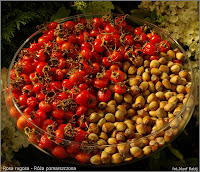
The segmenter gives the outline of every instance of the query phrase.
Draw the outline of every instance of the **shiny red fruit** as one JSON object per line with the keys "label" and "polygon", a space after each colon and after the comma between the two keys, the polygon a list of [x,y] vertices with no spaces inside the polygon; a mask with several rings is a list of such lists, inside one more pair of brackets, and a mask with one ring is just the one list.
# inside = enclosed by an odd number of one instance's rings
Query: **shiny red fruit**
{"label": "shiny red fruit", "polygon": [[61,146],[56,146],[51,152],[54,156],[61,159],[65,159],[68,155],[67,151],[66,150],[66,149]]}
{"label": "shiny red fruit", "polygon": [[103,102],[107,102],[111,100],[112,96],[112,91],[111,93],[110,89],[106,89],[103,91],[99,90],[97,94],[97,97],[99,101]]}
{"label": "shiny red fruit", "polygon": [[146,55],[151,55],[151,56],[156,54],[157,48],[155,44],[153,43],[147,43],[144,48],[143,51]]}

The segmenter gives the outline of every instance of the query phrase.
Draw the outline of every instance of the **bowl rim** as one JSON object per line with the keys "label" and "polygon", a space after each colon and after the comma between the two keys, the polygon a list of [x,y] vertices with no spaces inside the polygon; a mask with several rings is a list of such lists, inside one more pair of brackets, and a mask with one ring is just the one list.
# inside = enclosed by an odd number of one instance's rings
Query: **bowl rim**
{"label": "bowl rim", "polygon": [[[156,25],[145,20],[134,16],[133,15],[129,15],[128,14],[127,19],[131,19],[136,20],[143,23],[151,26],[162,32],[165,35],[170,38],[170,40],[176,44],[176,45],[185,56],[191,72],[191,89],[186,101],[186,102],[176,116],[169,122],[161,128],[147,135],[140,138],[137,138],[134,140],[129,141],[115,144],[99,145],[96,143],[82,143],[69,140],[60,138],[55,136],[48,132],[43,130],[43,129],[31,122],[23,113],[19,108],[16,103],[10,87],[10,73],[16,59],[19,53],[28,42],[35,36],[41,33],[40,29],[35,32],[25,40],[23,44],[19,47],[14,56],[10,64],[7,79],[9,87],[9,93],[10,93],[15,107],[20,113],[22,115],[38,130],[43,134],[50,136],[54,138],[57,138],[61,140],[65,143],[65,142],[69,144],[70,143],[80,144],[82,146],[97,148],[102,147],[108,147],[112,146],[115,147],[119,145],[131,144],[137,141],[139,141],[143,139],[147,139],[149,137],[153,136],[162,131],[168,127],[169,127],[172,122],[181,116],[181,115],[186,108],[189,101],[191,97],[193,92],[196,90],[195,83],[194,72],[189,59],[185,51],[179,43],[169,34],[163,29],[157,26]],[[81,14],[75,15],[60,19],[55,20],[56,22],[61,23],[80,17],[93,17],[97,15],[100,16],[108,14],[114,15],[116,17],[120,16],[124,16],[126,14],[114,13],[106,13],[103,12],[99,13],[93,13]],[[196,100],[197,99],[194,99],[194,105]],[[193,112],[192,109],[191,112]]]}

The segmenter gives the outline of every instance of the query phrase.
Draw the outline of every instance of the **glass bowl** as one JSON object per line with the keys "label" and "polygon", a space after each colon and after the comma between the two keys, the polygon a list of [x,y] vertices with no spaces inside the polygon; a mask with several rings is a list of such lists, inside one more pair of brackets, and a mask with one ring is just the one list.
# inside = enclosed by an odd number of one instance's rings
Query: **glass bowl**
{"label": "glass bowl", "polygon": [[[13,118],[13,125],[21,129],[22,134],[37,148],[49,155],[53,156],[50,150],[38,146],[38,140],[40,140],[41,136],[45,135],[57,145],[69,151],[65,157],[57,155],[57,157],[69,163],[93,166],[109,166],[130,163],[140,160],[149,156],[162,149],[175,139],[180,134],[187,124],[194,110],[196,98],[196,87],[193,70],[189,59],[186,55],[184,50],[176,40],[175,40],[167,33],[162,29],[153,24],[130,15],[126,17],[126,22],[134,28],[143,25],[147,26],[155,31],[162,37],[162,39],[170,42],[171,49],[177,52],[177,49],[185,55],[184,64],[182,68],[187,70],[189,74],[187,80],[191,83],[190,87],[190,91],[184,98],[184,104],[179,103],[180,107],[176,109],[175,115],[171,114],[165,118],[159,118],[152,116],[151,117],[157,128],[154,127],[150,133],[144,136],[136,132],[134,139],[130,139],[126,142],[114,144],[108,144],[94,143],[90,144],[85,142],[81,143],[59,138],[50,132],[45,131],[32,122],[23,114],[22,109],[14,99],[15,96],[12,92],[10,75],[13,67],[21,50],[29,47],[29,45],[39,38],[43,33],[39,30],[30,36],[19,48],[14,56],[9,68],[8,75],[5,86],[5,97],[8,109],[8,110]],[[62,23],[79,18],[88,18],[101,17],[105,15],[105,13],[100,13],[98,14],[90,14],[78,15],[57,20],[58,23]],[[83,153],[85,158],[88,161],[77,161],[77,152]],[[111,14],[112,17],[120,16],[120,14]],[[163,56],[169,57],[165,52]],[[19,125],[21,121],[24,126]],[[13,116],[13,111],[15,112]]]}

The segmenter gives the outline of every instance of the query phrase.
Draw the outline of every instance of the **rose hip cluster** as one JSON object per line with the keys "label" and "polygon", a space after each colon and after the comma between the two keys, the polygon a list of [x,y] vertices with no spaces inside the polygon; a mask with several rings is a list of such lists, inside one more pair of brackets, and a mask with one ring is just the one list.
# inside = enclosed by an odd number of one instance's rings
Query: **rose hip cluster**
{"label": "rose hip cluster", "polygon": [[[84,153],[80,148],[80,144],[87,140],[88,135],[91,133],[88,128],[91,121],[86,113],[91,109],[95,109],[101,102],[107,102],[113,99],[113,93],[109,85],[113,85],[114,93],[121,95],[127,92],[127,77],[122,68],[121,63],[125,61],[132,63],[136,69],[143,65],[145,56],[151,61],[159,59],[158,53],[167,52],[170,48],[169,42],[161,39],[159,35],[151,31],[146,25],[134,28],[126,23],[126,16],[122,16],[112,19],[108,16],[91,19],[80,18],[60,24],[55,21],[41,28],[43,34],[38,40],[20,52],[18,60],[15,64],[10,74],[12,95],[25,116],[21,116],[17,109],[12,104],[11,94],[7,98],[7,104],[11,107],[10,112],[11,116],[17,119],[17,127],[27,133],[30,141],[38,145],[40,148],[49,150],[55,156],[59,158],[66,158],[69,154],[74,155],[77,160],[83,163],[88,162],[92,155]],[[36,126],[56,137],[51,137],[46,134],[38,135],[32,130],[37,130]],[[77,142],[77,144],[69,144],[65,147],[61,146],[63,139]],[[177,64],[182,62],[176,59]]]}

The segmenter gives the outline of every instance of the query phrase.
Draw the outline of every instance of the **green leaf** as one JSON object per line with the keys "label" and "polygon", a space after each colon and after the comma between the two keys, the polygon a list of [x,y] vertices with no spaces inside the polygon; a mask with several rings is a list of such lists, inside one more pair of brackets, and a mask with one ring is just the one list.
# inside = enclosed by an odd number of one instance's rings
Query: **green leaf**
{"label": "green leaf", "polygon": [[115,5],[115,10],[122,14],[126,14],[124,12],[119,5]]}
{"label": "green leaf", "polygon": [[153,21],[157,19],[157,14],[156,9],[155,7],[151,14],[151,18]]}
{"label": "green leaf", "polygon": [[167,17],[166,15],[162,16],[163,15],[159,15],[157,18],[156,22],[159,24],[163,22]]}
{"label": "green leaf", "polygon": [[25,25],[26,24],[30,21],[34,21],[33,20],[40,17],[39,15],[34,12],[21,12],[17,17],[15,20],[16,24],[18,30],[20,30],[20,26],[21,24]]}
{"label": "green leaf", "polygon": [[143,19],[145,18],[141,15],[137,14],[133,14],[129,16],[131,16],[137,17],[138,18]]}
{"label": "green leaf", "polygon": [[18,15],[23,12],[19,9],[13,9],[11,14],[11,12],[10,12],[7,14],[2,16],[2,23],[4,23],[9,22],[7,21]]}
{"label": "green leaf", "polygon": [[9,7],[10,9],[12,5],[12,4],[13,3],[4,1],[3,3]]}
{"label": "green leaf", "polygon": [[169,5],[168,5],[164,7],[164,10],[168,10],[169,9]]}
{"label": "green leaf", "polygon": [[[140,26],[142,25],[142,22],[137,20],[134,20],[133,25],[133,27]],[[138,14],[131,14],[130,16],[136,17],[142,19],[144,19],[143,16],[142,16]]]}
{"label": "green leaf", "polygon": [[115,7],[111,1],[75,1],[73,6],[72,4],[72,7],[81,12],[84,14],[87,13],[95,13],[102,12],[111,13],[112,9],[113,11]]}
{"label": "green leaf", "polygon": [[58,12],[53,15],[52,16],[50,20],[50,22],[52,22],[56,20],[56,19],[60,19],[63,18],[68,17],[71,12],[71,10],[70,9],[66,9],[66,8],[67,7],[64,6],[60,7],[58,11],[56,11]]}
{"label": "green leaf", "polygon": [[150,11],[149,10],[139,9],[134,9],[130,11],[133,15],[138,15],[143,17],[139,17],[141,18],[150,17]]}
{"label": "green leaf", "polygon": [[169,151],[181,161],[184,163],[185,163],[185,161],[182,154],[178,151],[180,150],[175,149],[170,143],[167,147],[168,147]]}
{"label": "green leaf", "polygon": [[152,22],[152,19],[150,17],[146,17],[145,20],[149,22]]}
{"label": "green leaf", "polygon": [[20,30],[20,23],[24,25],[27,23],[23,21],[18,21],[17,23],[16,21],[17,29]]}
{"label": "green leaf", "polygon": [[186,136],[188,136],[188,134],[185,128],[183,131]]}
{"label": "green leaf", "polygon": [[15,21],[14,23],[13,21],[9,23],[7,27],[2,27],[2,38],[8,42],[10,43],[12,38],[14,37],[15,27]]}

